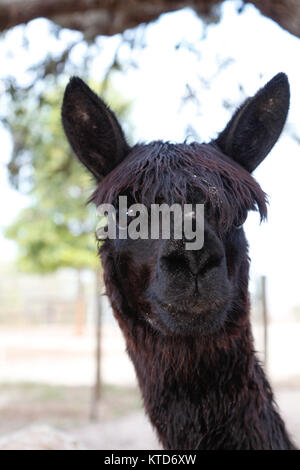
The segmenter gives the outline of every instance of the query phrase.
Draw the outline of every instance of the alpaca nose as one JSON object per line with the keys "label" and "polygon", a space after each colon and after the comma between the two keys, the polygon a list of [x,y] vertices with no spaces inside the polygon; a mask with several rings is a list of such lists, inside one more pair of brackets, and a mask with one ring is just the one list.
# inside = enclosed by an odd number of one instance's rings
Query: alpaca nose
{"label": "alpaca nose", "polygon": [[208,271],[221,265],[223,257],[223,253],[216,247],[211,248],[211,247],[204,248],[200,250],[185,250],[183,244],[176,241],[171,241],[167,243],[160,259],[160,266],[163,271],[168,274],[177,274],[183,271],[192,273],[195,276],[204,276]]}

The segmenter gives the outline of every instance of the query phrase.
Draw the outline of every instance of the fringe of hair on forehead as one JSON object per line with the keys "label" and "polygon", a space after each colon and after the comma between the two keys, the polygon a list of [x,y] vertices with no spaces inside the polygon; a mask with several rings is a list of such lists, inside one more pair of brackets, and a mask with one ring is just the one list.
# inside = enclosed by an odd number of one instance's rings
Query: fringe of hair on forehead
{"label": "fringe of hair on forehead", "polygon": [[195,196],[201,192],[203,200],[201,202],[209,205],[210,209],[216,214],[220,226],[225,230],[231,227],[235,220],[244,215],[246,211],[256,210],[260,213],[261,221],[267,217],[267,197],[250,173],[221,152],[211,144],[174,144],[166,142],[157,141],[147,145],[141,144],[134,146],[129,155],[109,174],[103,179],[94,193],[91,199],[98,207],[101,203],[117,204],[118,195],[127,195],[135,201],[144,204],[148,207],[153,203],[196,203]]}

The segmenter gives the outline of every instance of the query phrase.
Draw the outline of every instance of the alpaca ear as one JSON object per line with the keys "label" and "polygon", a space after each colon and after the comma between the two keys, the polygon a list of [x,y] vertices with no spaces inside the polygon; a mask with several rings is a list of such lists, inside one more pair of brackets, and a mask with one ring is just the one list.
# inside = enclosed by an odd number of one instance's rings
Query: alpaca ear
{"label": "alpaca ear", "polygon": [[244,104],[237,110],[223,132],[219,136],[215,141],[222,151],[236,161],[246,169],[251,172],[260,164],[270,151],[278,139],[284,126],[286,120],[289,107],[289,100],[290,96],[288,78],[284,73],[279,73],[257,92],[255,96],[246,100]]}
{"label": "alpaca ear", "polygon": [[97,179],[100,180],[122,161],[129,152],[129,148],[119,123],[114,114],[102,100],[78,77],[72,77],[65,91],[62,108],[62,121],[65,133],[73,150],[79,159]]}

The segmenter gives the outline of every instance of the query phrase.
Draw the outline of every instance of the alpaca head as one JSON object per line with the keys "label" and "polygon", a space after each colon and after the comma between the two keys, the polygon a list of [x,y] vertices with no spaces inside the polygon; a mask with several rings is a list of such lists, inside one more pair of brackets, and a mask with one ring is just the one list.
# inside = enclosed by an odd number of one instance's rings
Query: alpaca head
{"label": "alpaca head", "polygon": [[[265,195],[250,173],[261,163],[278,139],[285,122],[289,105],[289,86],[285,74],[278,74],[253,97],[248,99],[236,112],[224,130],[217,139],[208,144],[174,144],[157,141],[132,147],[128,145],[115,115],[79,78],[72,78],[65,92],[62,111],[63,125],[74,152],[95,177],[98,183],[93,199],[96,204],[109,203],[117,206],[119,196],[126,196],[128,205],[138,202],[150,209],[151,204],[191,204],[193,209],[198,204],[204,204],[204,245],[198,249],[187,249],[184,237],[177,240],[173,235],[168,239],[148,237],[144,239],[121,238],[120,231],[128,228],[123,225],[117,229],[117,238],[104,241],[104,249],[111,258],[123,304],[134,321],[147,324],[164,335],[177,334],[210,334],[224,326],[230,312],[238,310],[238,304],[247,297],[248,265],[247,244],[242,226],[249,210],[259,210],[262,219],[266,216]],[[126,224],[130,223],[133,218],[129,210],[125,216]]]}

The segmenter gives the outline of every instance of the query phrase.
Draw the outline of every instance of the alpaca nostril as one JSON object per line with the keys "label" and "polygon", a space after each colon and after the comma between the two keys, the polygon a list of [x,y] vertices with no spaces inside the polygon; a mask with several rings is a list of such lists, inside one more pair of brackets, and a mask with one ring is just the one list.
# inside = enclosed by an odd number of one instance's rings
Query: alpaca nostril
{"label": "alpaca nostril", "polygon": [[223,257],[219,255],[211,255],[201,266],[200,264],[197,274],[202,276],[212,269],[220,266],[222,261]]}
{"label": "alpaca nostril", "polygon": [[182,272],[184,270],[191,273],[195,276],[202,276],[212,269],[220,266],[223,258],[223,256],[219,254],[214,254],[207,256],[203,253],[199,258],[199,254],[190,252],[188,255],[184,256],[181,254],[173,253],[167,256],[162,256],[160,263],[161,267],[169,273],[175,273],[178,271]]}
{"label": "alpaca nostril", "polygon": [[181,255],[174,253],[171,254],[167,256],[162,256],[160,262],[162,268],[166,268],[169,271],[173,272],[179,269],[182,270],[185,266],[188,270],[188,263],[186,259]]}

